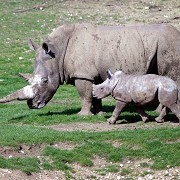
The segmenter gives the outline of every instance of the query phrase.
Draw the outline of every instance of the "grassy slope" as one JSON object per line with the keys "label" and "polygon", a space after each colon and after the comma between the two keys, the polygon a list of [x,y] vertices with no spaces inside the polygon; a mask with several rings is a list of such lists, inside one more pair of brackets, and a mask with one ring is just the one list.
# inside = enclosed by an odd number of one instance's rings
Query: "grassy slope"
{"label": "grassy slope", "polygon": [[[116,162],[125,157],[141,157],[152,158],[154,162],[153,168],[165,168],[167,164],[171,166],[179,166],[179,145],[178,140],[180,136],[178,127],[173,129],[169,128],[157,130],[118,131],[93,133],[77,132],[58,132],[47,129],[38,128],[34,126],[27,126],[27,124],[36,125],[46,125],[67,122],[83,121],[90,122],[96,122],[105,120],[106,116],[95,117],[88,117],[82,118],[76,115],[80,108],[80,101],[77,92],[73,86],[65,85],[60,88],[51,102],[48,106],[41,110],[29,110],[24,102],[15,102],[11,104],[0,104],[0,146],[16,146],[20,144],[31,144],[35,143],[39,144],[44,143],[51,144],[59,141],[82,142],[82,146],[75,148],[70,151],[57,149],[47,146],[43,151],[43,155],[49,157],[52,161],[43,160],[43,168],[56,169],[70,169],[63,161],[71,162],[76,161],[84,165],[92,165],[91,157],[95,154],[101,155],[112,161]],[[58,25],[69,22],[80,22],[85,21],[94,22],[100,24],[113,24],[119,21],[123,23],[134,21],[130,16],[126,21],[121,14],[111,14],[105,15],[100,11],[91,9],[88,13],[82,9],[93,8],[93,4],[81,4],[73,7],[65,5],[60,1],[48,1],[47,6],[58,2],[57,6],[50,6],[42,10],[34,9],[19,13],[14,13],[20,10],[34,7],[45,1],[28,1],[18,0],[6,1],[0,0],[0,26],[1,27],[0,36],[0,96],[3,96],[26,85],[26,83],[16,75],[20,72],[32,72],[33,68],[33,61],[34,53],[30,51],[27,45],[27,41],[30,37],[34,38],[36,42],[40,43],[49,32]],[[37,158],[0,158],[0,167],[5,168],[14,168],[21,169],[25,171],[36,171],[42,166]],[[113,109],[114,101],[108,99],[104,101],[106,111],[108,111],[107,116],[110,116]],[[123,140],[123,146],[116,148],[106,142],[108,140]],[[134,116],[125,111],[122,117],[133,119]],[[136,144],[139,148],[135,150],[130,149]],[[171,144],[167,144],[166,141],[171,141]],[[143,11],[142,6],[138,11]],[[72,160],[70,157],[74,157]]]}

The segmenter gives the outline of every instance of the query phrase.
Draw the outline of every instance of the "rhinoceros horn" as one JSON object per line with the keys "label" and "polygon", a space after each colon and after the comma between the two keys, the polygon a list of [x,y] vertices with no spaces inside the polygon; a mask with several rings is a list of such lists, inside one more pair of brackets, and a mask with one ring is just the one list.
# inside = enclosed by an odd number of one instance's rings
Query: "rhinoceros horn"
{"label": "rhinoceros horn", "polygon": [[29,86],[26,86],[23,88],[19,90],[18,90],[15,92],[9,95],[8,95],[5,97],[1,99],[0,98],[0,103],[4,103],[9,102],[15,100],[26,100],[33,99],[35,95],[35,94],[31,85],[27,85]]}

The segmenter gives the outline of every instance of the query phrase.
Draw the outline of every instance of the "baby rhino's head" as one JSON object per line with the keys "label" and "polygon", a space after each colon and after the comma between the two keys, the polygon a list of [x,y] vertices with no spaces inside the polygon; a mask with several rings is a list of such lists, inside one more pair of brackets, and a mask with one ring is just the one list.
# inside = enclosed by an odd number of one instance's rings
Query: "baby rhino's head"
{"label": "baby rhino's head", "polygon": [[124,72],[120,71],[115,72],[114,76],[109,69],[107,72],[107,76],[108,76],[106,80],[102,83],[98,85],[94,85],[93,83],[93,97],[98,98],[96,99],[101,99],[108,96],[109,95],[110,95],[117,83],[119,79],[120,75],[124,74],[122,73]]}

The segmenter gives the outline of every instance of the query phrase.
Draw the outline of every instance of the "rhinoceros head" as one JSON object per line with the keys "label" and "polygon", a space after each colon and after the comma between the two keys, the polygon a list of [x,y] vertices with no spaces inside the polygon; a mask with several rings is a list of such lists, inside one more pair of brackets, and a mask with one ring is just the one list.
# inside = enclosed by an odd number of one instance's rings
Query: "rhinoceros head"
{"label": "rhinoceros head", "polygon": [[119,80],[119,76],[124,73],[122,71],[118,71],[113,75],[109,69],[107,72],[107,76],[108,76],[106,80],[102,83],[98,85],[94,85],[93,83],[93,97],[100,99],[105,97],[111,94],[111,93],[117,84]]}
{"label": "rhinoceros head", "polygon": [[56,55],[56,51],[53,45],[47,43],[43,43],[41,47],[37,48],[31,40],[29,43],[31,48],[35,49],[36,54],[34,66],[33,78],[31,79],[30,83],[34,91],[34,96],[32,99],[28,99],[27,103],[30,109],[31,108],[39,108],[37,109],[44,107],[49,101],[51,99],[58,88],[60,83],[59,70],[58,62],[55,57]]}
{"label": "rhinoceros head", "polygon": [[58,89],[60,82],[59,68],[58,63],[55,57],[56,53],[55,49],[52,44],[44,43],[43,43],[41,47],[36,46],[30,39],[29,43],[30,47],[35,50],[36,54],[34,66],[34,71],[32,75],[30,74],[20,74],[21,77],[28,81],[29,85],[28,85],[21,89],[1,99],[0,98],[0,103],[5,103],[16,99],[19,100],[27,100],[27,105],[28,103],[29,108],[33,108],[37,109],[41,108],[46,105],[53,96],[57,89]]}

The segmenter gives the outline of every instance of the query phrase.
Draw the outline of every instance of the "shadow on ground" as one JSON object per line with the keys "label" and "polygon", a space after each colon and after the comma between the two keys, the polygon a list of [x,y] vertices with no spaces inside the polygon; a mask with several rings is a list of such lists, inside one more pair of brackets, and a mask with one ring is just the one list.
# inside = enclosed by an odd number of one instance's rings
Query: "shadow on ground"
{"label": "shadow on ground", "polygon": [[[137,122],[142,121],[140,116],[136,112],[134,106],[130,105],[123,109],[122,113],[119,117],[117,123],[120,124],[136,123]],[[35,116],[41,117],[45,117],[54,116],[71,115],[76,115],[80,110],[80,108],[72,108],[68,109],[61,111],[50,111],[43,113],[38,114]],[[25,122],[27,118],[28,120],[30,116],[31,115],[23,115],[11,119],[7,122],[14,123]],[[110,117],[114,109],[114,106],[110,106],[107,105],[103,106],[103,111],[106,112],[103,116],[107,119]],[[171,113],[169,113],[164,119],[166,120],[164,121],[169,121],[174,123],[178,123],[179,121],[177,117]],[[149,107],[145,110],[147,110],[147,113],[156,109],[157,108],[151,107]],[[157,117],[157,115],[159,114],[151,116],[151,117],[149,121],[155,121],[155,117]],[[95,119],[98,116],[94,116]],[[33,122],[35,122],[34,119]]]}

